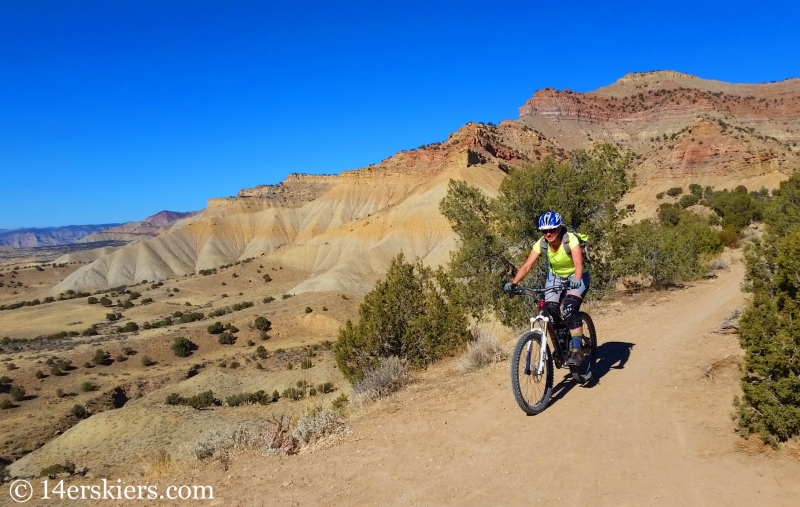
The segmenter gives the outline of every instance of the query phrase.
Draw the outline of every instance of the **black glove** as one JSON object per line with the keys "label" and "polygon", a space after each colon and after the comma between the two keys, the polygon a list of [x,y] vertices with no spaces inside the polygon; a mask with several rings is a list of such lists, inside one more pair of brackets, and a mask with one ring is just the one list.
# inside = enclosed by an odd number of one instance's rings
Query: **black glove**
{"label": "black glove", "polygon": [[582,281],[580,280],[571,280],[569,284],[569,289],[573,290],[580,289],[582,285]]}
{"label": "black glove", "polygon": [[504,292],[509,293],[514,292],[517,288],[517,284],[516,284],[512,282],[508,282],[504,284],[503,288]]}

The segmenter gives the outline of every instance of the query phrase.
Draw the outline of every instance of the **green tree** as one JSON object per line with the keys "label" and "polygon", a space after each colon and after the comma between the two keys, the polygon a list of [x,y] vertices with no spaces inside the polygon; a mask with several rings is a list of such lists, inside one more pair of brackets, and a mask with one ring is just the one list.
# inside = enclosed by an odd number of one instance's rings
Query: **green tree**
{"label": "green tree", "polygon": [[396,356],[407,361],[411,366],[422,367],[441,357],[468,340],[467,321],[461,295],[441,268],[435,272],[418,261],[413,264],[407,263],[402,253],[393,259],[384,279],[379,281],[365,297],[359,308],[359,321],[354,325],[350,320],[340,331],[334,350],[337,365],[351,382],[361,379],[366,369],[379,363],[382,358]]}
{"label": "green tree", "polygon": [[[462,284],[469,309],[474,317],[481,318],[492,312],[506,325],[518,323],[526,311],[520,298],[509,298],[501,291],[502,283],[510,280],[529,253],[532,246],[541,236],[538,230],[538,217],[547,210],[556,210],[564,217],[565,223],[588,235],[594,255],[591,269],[594,294],[602,293],[612,285],[607,265],[607,255],[611,249],[610,241],[619,227],[619,221],[627,212],[616,207],[630,185],[627,173],[630,159],[608,144],[599,144],[590,151],[575,151],[568,162],[560,162],[548,157],[538,164],[514,171],[501,183],[498,196],[491,200],[478,189],[462,181],[451,181],[446,196],[440,204],[440,209],[459,238],[459,248],[451,254],[450,273]],[[539,263],[539,267],[528,276],[530,284],[542,283],[543,263]]]}
{"label": "green tree", "polygon": [[751,302],[743,314],[740,323],[740,340],[745,352],[744,368],[746,373],[741,382],[743,398],[734,400],[739,425],[746,434],[757,433],[765,441],[773,444],[800,435],[800,354],[796,353],[800,345],[800,199],[800,175],[796,174],[780,185],[780,190],[767,207],[765,215],[766,231],[763,242],[757,241],[747,249],[745,286],[753,293]]}

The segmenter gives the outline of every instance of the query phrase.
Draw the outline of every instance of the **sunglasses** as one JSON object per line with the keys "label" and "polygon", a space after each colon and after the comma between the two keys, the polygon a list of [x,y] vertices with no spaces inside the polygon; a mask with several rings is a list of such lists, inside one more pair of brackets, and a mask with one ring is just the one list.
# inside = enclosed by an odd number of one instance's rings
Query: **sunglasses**
{"label": "sunglasses", "polygon": [[540,230],[541,233],[546,235],[547,234],[556,234],[558,231],[558,229],[549,229],[545,230]]}

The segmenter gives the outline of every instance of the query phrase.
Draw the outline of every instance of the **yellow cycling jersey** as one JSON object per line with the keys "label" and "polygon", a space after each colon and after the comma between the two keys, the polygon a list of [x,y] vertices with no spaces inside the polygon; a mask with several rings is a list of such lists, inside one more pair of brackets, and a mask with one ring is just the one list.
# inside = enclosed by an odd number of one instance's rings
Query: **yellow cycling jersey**
{"label": "yellow cycling jersey", "polygon": [[[567,278],[575,272],[575,265],[571,257],[567,254],[563,243],[568,239],[570,245],[573,251],[579,247],[579,240],[577,236],[570,232],[566,233],[559,248],[555,251],[549,246],[547,252],[550,269],[557,276]],[[541,255],[541,245],[544,240],[540,239],[533,245],[533,251]],[[584,265],[584,272],[586,271]]]}

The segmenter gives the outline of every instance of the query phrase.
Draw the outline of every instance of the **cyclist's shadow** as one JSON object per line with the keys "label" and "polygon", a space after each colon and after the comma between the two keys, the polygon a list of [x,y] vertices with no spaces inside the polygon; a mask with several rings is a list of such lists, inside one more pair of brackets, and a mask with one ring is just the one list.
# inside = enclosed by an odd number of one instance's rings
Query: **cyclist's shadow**
{"label": "cyclist's shadow", "polygon": [[[624,342],[605,342],[597,347],[597,355],[593,373],[593,378],[588,382],[581,386],[585,388],[591,388],[597,385],[602,377],[609,373],[613,369],[623,369],[630,357],[630,352],[635,344]],[[561,381],[553,387],[553,393],[549,405],[553,404],[559,400],[564,396],[573,388],[579,385],[572,379],[572,375],[567,373]]]}

